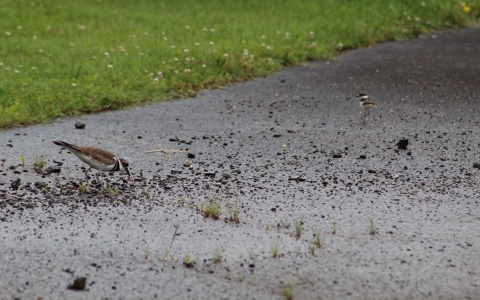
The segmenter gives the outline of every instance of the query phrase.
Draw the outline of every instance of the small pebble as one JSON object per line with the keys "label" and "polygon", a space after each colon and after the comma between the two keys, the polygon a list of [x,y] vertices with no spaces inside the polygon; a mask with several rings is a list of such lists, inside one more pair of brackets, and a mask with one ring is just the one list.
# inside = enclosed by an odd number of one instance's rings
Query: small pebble
{"label": "small pebble", "polygon": [[84,129],[85,127],[85,123],[81,122],[76,122],[75,124],[75,128],[78,129]]}

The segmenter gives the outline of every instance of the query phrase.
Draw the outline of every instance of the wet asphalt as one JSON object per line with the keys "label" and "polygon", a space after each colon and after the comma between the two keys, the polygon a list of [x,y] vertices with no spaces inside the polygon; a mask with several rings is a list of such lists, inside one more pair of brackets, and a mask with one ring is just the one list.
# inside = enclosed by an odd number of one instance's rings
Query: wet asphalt
{"label": "wet asphalt", "polygon": [[[92,115],[58,119],[46,124],[0,131],[0,299],[281,299],[291,290],[295,299],[478,299],[480,295],[480,168],[480,37],[480,29],[445,30],[407,41],[386,43],[367,49],[346,52],[334,60],[312,62],[219,90],[200,92],[196,97]],[[103,174],[101,178],[106,187],[103,192],[91,171],[91,186],[85,186],[84,164],[69,152],[51,143],[52,139],[107,149],[128,160],[134,177],[126,184],[126,174]],[[365,90],[377,104],[364,126],[356,94]],[[218,219],[205,217],[202,208],[212,198],[221,205]],[[34,156],[43,156],[48,170],[61,173],[37,172],[33,166]],[[169,153],[167,161],[162,153],[143,153],[155,149],[183,150],[187,153]],[[399,140],[409,140],[405,150],[398,146]],[[321,247],[315,244],[315,233],[322,237]],[[75,128],[76,121],[86,124],[84,129]],[[23,167],[18,155],[26,159]]]}

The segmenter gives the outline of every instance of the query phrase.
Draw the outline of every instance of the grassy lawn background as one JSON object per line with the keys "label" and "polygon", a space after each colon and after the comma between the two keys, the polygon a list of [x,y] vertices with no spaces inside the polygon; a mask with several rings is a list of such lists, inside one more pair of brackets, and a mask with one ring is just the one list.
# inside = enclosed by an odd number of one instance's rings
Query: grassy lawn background
{"label": "grassy lawn background", "polygon": [[158,100],[195,95],[197,90],[214,88],[227,83],[272,73],[281,67],[295,65],[310,59],[332,58],[342,50],[370,46],[383,41],[411,38],[419,34],[441,28],[471,26],[479,17],[480,0],[472,0],[465,3],[448,0],[413,1],[409,0],[323,0],[245,1],[231,0],[178,0],[174,1],[138,0],[88,0],[70,1],[48,0],[41,1],[3,0],[0,9],[0,128],[46,121],[54,117],[73,115],[148,103]]}

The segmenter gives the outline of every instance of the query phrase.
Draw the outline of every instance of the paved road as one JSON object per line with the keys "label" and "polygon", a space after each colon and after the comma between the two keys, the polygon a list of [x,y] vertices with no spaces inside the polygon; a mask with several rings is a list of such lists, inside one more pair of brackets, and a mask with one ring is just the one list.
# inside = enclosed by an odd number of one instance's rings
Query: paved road
{"label": "paved road", "polygon": [[[480,30],[476,29],[446,30],[410,41],[386,43],[369,49],[348,52],[334,60],[314,62],[221,90],[202,92],[195,98],[166,102],[139,108],[57,120],[47,124],[0,131],[0,177],[0,299],[279,299],[291,291],[297,299],[478,299],[480,294],[480,243],[479,170],[472,165],[480,160]],[[73,155],[50,143],[52,139],[105,148],[128,159],[136,179],[125,185],[125,174],[105,175],[102,179],[112,187],[101,193],[95,181],[89,190],[82,190],[82,163]],[[354,96],[364,89],[379,104],[363,126],[360,107]],[[44,155],[48,167],[61,168],[61,174],[37,174],[32,167],[33,155]],[[208,200],[220,202],[221,212],[218,220],[204,217],[202,210]],[[143,154],[154,149],[186,150],[196,157],[190,158],[184,153],[169,154],[167,161],[161,153]],[[86,288],[80,292],[66,288],[78,277],[86,277]],[[398,150],[399,139],[409,139],[408,150]],[[315,247],[315,232],[321,232],[322,247]],[[238,206],[239,224],[229,220]],[[82,131],[73,126],[78,120],[87,124]],[[195,263],[188,267],[182,263],[188,255]],[[19,154],[26,158],[26,167],[19,166]]]}

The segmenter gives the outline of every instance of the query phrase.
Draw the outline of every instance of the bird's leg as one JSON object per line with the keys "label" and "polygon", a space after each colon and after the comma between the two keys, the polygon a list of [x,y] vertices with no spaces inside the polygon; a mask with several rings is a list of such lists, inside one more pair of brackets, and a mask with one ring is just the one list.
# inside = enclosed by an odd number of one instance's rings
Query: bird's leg
{"label": "bird's leg", "polygon": [[365,108],[364,111],[363,116],[364,126],[366,123],[366,114],[367,110]]}
{"label": "bird's leg", "polygon": [[91,167],[89,168],[85,171],[86,179],[87,187],[89,185],[88,174],[89,170],[90,172]]}
{"label": "bird's leg", "polygon": [[101,187],[103,191],[103,184],[100,180],[99,178],[100,170],[96,175],[97,180],[98,182],[101,186]]}

